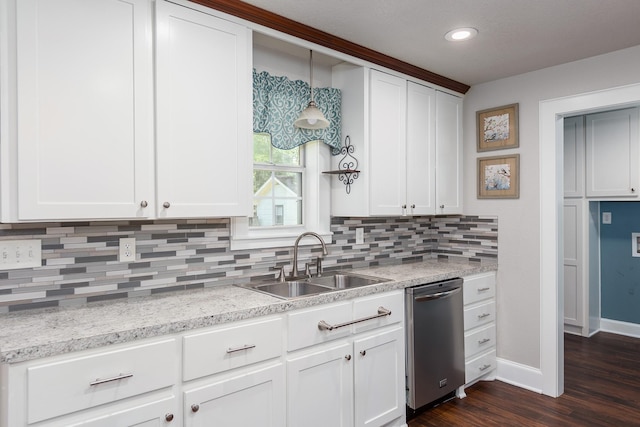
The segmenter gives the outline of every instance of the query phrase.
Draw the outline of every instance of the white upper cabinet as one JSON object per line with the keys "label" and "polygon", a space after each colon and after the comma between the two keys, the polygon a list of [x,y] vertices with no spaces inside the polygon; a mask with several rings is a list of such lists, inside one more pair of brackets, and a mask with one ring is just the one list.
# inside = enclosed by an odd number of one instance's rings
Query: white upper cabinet
{"label": "white upper cabinet", "polygon": [[584,173],[585,153],[585,139],[584,116],[578,116],[564,119],[564,197],[584,197],[584,185],[585,177]]}
{"label": "white upper cabinet", "polygon": [[138,0],[5,0],[6,14],[0,18],[0,32],[10,35],[0,41],[2,83],[0,112],[2,136],[2,222],[42,220],[113,219],[226,216],[246,216],[250,215],[251,173],[252,58],[250,29],[193,9],[162,1]]}
{"label": "white upper cabinet", "polygon": [[[366,68],[339,64],[333,71],[333,86],[341,89],[343,98],[343,137],[349,136],[353,149],[353,155],[358,161],[359,176],[352,182],[349,193],[340,179],[332,180],[332,214],[336,216],[388,216],[462,213],[461,171],[462,149],[461,128],[462,100],[454,96],[438,92],[432,88],[408,81],[402,78]],[[335,156],[333,169],[338,169],[342,156]]]}
{"label": "white upper cabinet", "polygon": [[252,124],[251,32],[247,28],[204,13],[165,2],[158,2],[157,8],[156,52],[157,56],[156,82],[157,86],[157,191],[158,217],[250,216]]}
{"label": "white upper cabinet", "polygon": [[640,157],[639,115],[640,107],[626,109],[586,115],[586,197],[637,197],[639,190],[639,163]]}
{"label": "white upper cabinet", "polygon": [[413,215],[426,215],[435,213],[435,196],[436,174],[435,151],[435,131],[436,127],[434,118],[436,97],[434,89],[411,82],[407,82],[407,128],[406,151],[406,175],[407,195],[406,199],[408,212]]}
{"label": "white upper cabinet", "polygon": [[[407,105],[406,80],[372,70],[370,84],[370,161],[368,173],[371,187],[370,198],[370,214],[375,215],[400,215],[406,203],[406,118]],[[346,121],[348,112],[344,112]]]}
{"label": "white upper cabinet", "polygon": [[[17,132],[3,142],[3,156],[17,152],[17,169],[12,177],[11,185],[17,185],[17,190],[4,188],[19,208],[3,206],[3,220],[70,219],[95,218],[133,218],[153,215],[153,103],[151,20],[148,0],[17,0],[16,5],[16,56],[12,59],[13,45],[2,45],[9,52],[10,63],[1,65],[10,79],[16,78],[16,90],[8,89],[9,97],[17,96]],[[11,116],[10,112],[3,115],[3,126],[13,126],[4,119]],[[10,17],[4,17],[2,25],[11,26]]]}
{"label": "white upper cabinet", "polygon": [[462,178],[462,99],[456,96],[437,91],[436,96],[436,200],[436,214],[463,214]]}

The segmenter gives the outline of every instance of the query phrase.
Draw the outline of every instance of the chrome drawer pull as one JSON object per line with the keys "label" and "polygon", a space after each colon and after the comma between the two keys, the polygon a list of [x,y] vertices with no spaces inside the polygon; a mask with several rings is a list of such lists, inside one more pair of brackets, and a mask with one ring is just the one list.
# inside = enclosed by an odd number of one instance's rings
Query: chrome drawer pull
{"label": "chrome drawer pull", "polygon": [[478,344],[484,344],[492,340],[489,338],[485,338],[483,339],[478,341]]}
{"label": "chrome drawer pull", "polygon": [[225,351],[229,354],[230,353],[232,353],[247,350],[251,349],[256,347],[256,345],[244,345],[242,346],[241,346],[233,348],[229,348]]}
{"label": "chrome drawer pull", "polygon": [[478,292],[482,292],[487,291],[491,289],[490,287],[486,287],[482,288],[478,288],[477,290]]}
{"label": "chrome drawer pull", "polygon": [[484,371],[491,367],[491,365],[490,364],[486,364],[481,367],[479,367],[480,372],[481,371]]}
{"label": "chrome drawer pull", "polygon": [[331,325],[326,322],[322,319],[318,324],[318,329],[321,330],[329,330],[329,331],[347,326],[358,323],[382,317],[391,315],[391,311],[383,307],[378,307],[378,314],[347,322],[335,325]]}
{"label": "chrome drawer pull", "polygon": [[490,316],[492,314],[488,313],[484,313],[479,315],[478,314],[478,319],[483,319]]}
{"label": "chrome drawer pull", "polygon": [[89,384],[90,386],[94,386],[106,383],[120,380],[132,377],[134,375],[131,373],[129,374],[120,374],[116,376],[110,378],[100,379],[99,378]]}

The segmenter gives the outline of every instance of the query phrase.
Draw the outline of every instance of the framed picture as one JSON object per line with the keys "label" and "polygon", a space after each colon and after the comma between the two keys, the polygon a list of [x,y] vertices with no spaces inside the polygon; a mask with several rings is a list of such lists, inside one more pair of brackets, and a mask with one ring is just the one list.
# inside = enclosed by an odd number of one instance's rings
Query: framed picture
{"label": "framed picture", "polygon": [[479,152],[519,147],[518,128],[518,111],[519,105],[518,103],[476,112],[477,120],[477,151]]}
{"label": "framed picture", "polygon": [[494,199],[519,198],[519,154],[512,155],[478,158],[478,199]]}

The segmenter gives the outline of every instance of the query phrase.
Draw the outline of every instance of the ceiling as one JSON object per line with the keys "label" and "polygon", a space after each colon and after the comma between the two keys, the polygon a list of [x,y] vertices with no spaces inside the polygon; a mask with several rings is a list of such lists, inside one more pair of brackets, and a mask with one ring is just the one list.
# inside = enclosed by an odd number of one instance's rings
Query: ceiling
{"label": "ceiling", "polygon": [[[250,4],[446,77],[469,85],[473,85],[610,52],[640,44],[640,0],[314,0],[243,0]],[[443,34],[456,27],[475,27],[480,33],[473,39],[461,42],[448,42]]]}

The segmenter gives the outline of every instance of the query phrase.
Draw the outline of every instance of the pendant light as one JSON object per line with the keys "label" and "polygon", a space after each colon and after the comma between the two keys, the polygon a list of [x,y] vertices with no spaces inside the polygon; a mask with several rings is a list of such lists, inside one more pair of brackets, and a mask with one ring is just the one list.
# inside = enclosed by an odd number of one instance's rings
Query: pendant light
{"label": "pendant light", "polygon": [[310,129],[322,129],[328,127],[330,123],[324,116],[322,112],[318,109],[314,101],[313,90],[313,63],[312,50],[310,50],[310,87],[311,99],[307,107],[302,112],[298,118],[294,123],[295,126],[299,128]]}

